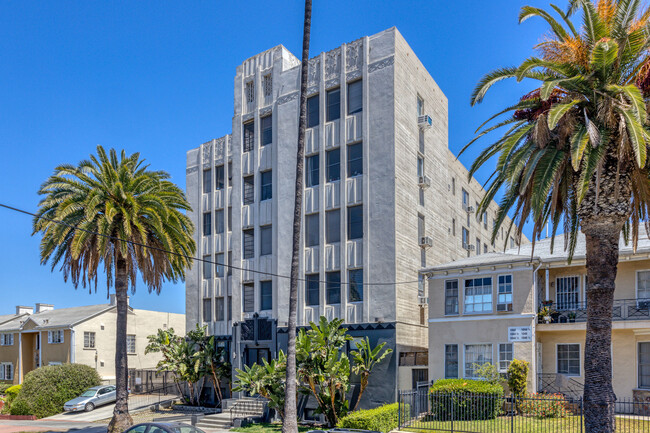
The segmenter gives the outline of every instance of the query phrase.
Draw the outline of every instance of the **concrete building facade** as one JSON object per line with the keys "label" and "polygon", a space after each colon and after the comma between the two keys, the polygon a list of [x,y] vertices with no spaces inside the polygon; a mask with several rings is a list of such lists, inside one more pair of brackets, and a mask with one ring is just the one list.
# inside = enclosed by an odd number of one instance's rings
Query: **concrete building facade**
{"label": "concrete building facade", "polygon": [[[576,397],[581,395],[584,382],[584,350],[586,327],[586,294],[587,286],[584,236],[580,234],[573,259],[569,264],[567,253],[562,250],[564,239],[559,235],[555,240],[555,252],[550,252],[551,239],[538,241],[532,254],[530,243],[518,249],[463,259],[425,269],[423,273],[429,277],[429,375],[431,379],[459,377],[470,378],[474,377],[475,364],[492,363],[505,373],[512,358],[529,362],[528,390],[561,393]],[[621,239],[613,315],[612,347],[614,392],[619,399],[647,400],[650,396],[650,242],[643,230],[636,252]]]}
{"label": "concrete building facade", "polygon": [[[493,202],[486,216],[477,217],[474,208],[484,191],[448,149],[448,100],[395,27],[390,29],[346,44],[312,58],[309,63],[307,132],[306,136],[302,244],[298,301],[298,324],[304,326],[322,316],[343,319],[352,335],[368,335],[374,344],[383,340],[395,351],[388,360],[382,392],[367,393],[385,401],[394,399],[395,390],[427,375],[427,312],[424,280],[418,277],[420,268],[494,250],[490,243],[491,221],[498,208]],[[291,252],[298,119],[300,60],[280,45],[248,59],[237,68],[234,84],[234,112],[231,134],[207,142],[187,152],[187,193],[197,231],[195,237],[204,263],[197,263],[186,275],[186,328],[201,324],[231,347],[233,368],[271,357],[285,344]]]}
{"label": "concrete building facade", "polygon": [[[36,304],[36,308],[21,306],[16,307],[16,315],[0,316],[0,382],[20,384],[27,373],[39,367],[64,363],[81,363],[95,368],[104,382],[113,382],[115,378],[115,361],[116,305],[113,301],[108,304],[104,304],[58,309],[49,304]],[[177,334],[185,335],[185,316],[180,314],[134,309],[129,307],[127,326],[127,349],[129,369],[154,369],[161,358],[161,354],[144,354],[148,336],[156,334],[157,330],[173,328]]]}

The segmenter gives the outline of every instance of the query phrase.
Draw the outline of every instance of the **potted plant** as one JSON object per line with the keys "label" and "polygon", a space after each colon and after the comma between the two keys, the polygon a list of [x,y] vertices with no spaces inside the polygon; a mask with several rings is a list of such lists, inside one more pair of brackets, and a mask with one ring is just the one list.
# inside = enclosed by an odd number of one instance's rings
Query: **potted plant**
{"label": "potted plant", "polygon": [[551,313],[552,315],[550,308],[547,306],[543,306],[538,313],[538,318],[546,323],[550,323],[551,321]]}
{"label": "potted plant", "polygon": [[576,318],[576,313],[572,311],[567,314],[569,322],[572,323],[574,323]]}

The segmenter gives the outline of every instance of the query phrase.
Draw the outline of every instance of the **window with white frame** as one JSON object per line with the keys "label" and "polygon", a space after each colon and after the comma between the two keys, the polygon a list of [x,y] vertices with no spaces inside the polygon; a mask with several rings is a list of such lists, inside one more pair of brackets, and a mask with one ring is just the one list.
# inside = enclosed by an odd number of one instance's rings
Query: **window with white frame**
{"label": "window with white frame", "polygon": [[12,363],[0,363],[0,380],[13,380],[14,376],[14,372],[13,365]]}
{"label": "window with white frame", "polygon": [[12,333],[3,333],[5,334],[0,334],[0,345],[5,346],[9,346],[14,344],[14,337]]}
{"label": "window with white frame", "polygon": [[497,311],[512,311],[512,296],[513,290],[512,279],[512,275],[498,275]]}
{"label": "window with white frame", "polygon": [[53,331],[48,331],[48,343],[52,344],[56,344],[63,343],[64,341],[64,331],[62,330],[55,330]]}
{"label": "window with white frame", "polygon": [[650,342],[639,342],[638,345],[638,387],[646,389],[650,388]]}
{"label": "window with white frame", "polygon": [[132,334],[128,334],[126,337],[127,349],[127,353],[132,354],[136,353],[136,336]]}
{"label": "window with white frame", "polygon": [[89,332],[85,331],[84,334],[84,348],[95,348],[95,332]]}
{"label": "window with white frame", "polygon": [[465,279],[464,312],[467,313],[475,313],[492,312],[492,277],[487,277],[485,278]]}
{"label": "window with white frame", "polygon": [[499,372],[503,373],[507,372],[509,366],[513,359],[513,343],[499,343],[499,351],[498,366]]}
{"label": "window with white frame", "polygon": [[486,363],[492,363],[492,344],[470,344],[464,346],[465,351],[464,356],[464,367],[465,371],[464,378],[476,378],[476,370]]}
{"label": "window with white frame", "polygon": [[646,271],[637,271],[637,299],[646,300],[650,300],[650,270]]}
{"label": "window with white frame", "polygon": [[458,280],[445,280],[445,315],[457,315],[459,311],[458,308]]}
{"label": "window with white frame", "polygon": [[580,358],[580,344],[557,344],[557,373],[572,376],[579,376],[581,371]]}
{"label": "window with white frame", "polygon": [[579,276],[568,276],[566,277],[560,277],[556,278],[556,286],[557,308],[559,310],[564,310],[577,309],[579,306],[580,278]]}

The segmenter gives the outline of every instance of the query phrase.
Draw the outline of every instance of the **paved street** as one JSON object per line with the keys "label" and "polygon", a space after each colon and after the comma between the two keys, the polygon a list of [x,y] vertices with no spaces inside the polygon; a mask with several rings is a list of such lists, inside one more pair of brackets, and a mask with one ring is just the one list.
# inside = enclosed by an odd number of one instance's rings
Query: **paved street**
{"label": "paved street", "polygon": [[[115,404],[112,404],[99,407],[90,412],[66,412],[49,417],[44,420],[48,420],[82,422],[93,422],[109,418],[111,418]],[[150,406],[159,402],[158,396],[142,395],[131,395],[129,398],[129,411],[133,413],[147,408]],[[177,397],[173,395],[164,395],[160,397],[160,401],[170,400]]]}
{"label": "paved street", "polygon": [[94,423],[76,422],[49,420],[42,419],[44,420],[30,421],[4,420],[0,420],[0,433],[35,432],[54,432],[85,433],[107,433],[107,425]]}

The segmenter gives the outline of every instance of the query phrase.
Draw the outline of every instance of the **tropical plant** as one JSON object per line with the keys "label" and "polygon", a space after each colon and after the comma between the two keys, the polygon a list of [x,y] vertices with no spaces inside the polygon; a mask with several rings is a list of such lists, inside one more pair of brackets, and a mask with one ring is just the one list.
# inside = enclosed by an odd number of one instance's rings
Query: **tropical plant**
{"label": "tropical plant", "polygon": [[127,297],[129,284],[134,292],[138,272],[149,290],[159,293],[165,280],[175,281],[182,280],[186,269],[192,266],[191,258],[197,249],[192,237],[194,228],[190,219],[183,213],[191,208],[182,190],[168,180],[170,175],[162,171],[151,171],[137,153],[127,156],[123,150],[119,155],[113,148],[107,153],[102,146],[97,146],[97,154],[75,166],[68,164],[60,165],[41,187],[38,193],[43,196],[33,223],[33,233],[42,232],[40,251],[42,264],[50,263],[53,271],[60,266],[65,280],[71,279],[74,286],[97,287],[100,265],[103,265],[108,290],[114,285],[117,309],[115,367],[116,373],[117,400],[109,429],[110,433],[122,432],[133,423],[128,412],[126,330],[128,305]]}
{"label": "tropical plant", "polygon": [[298,370],[298,379],[316,399],[318,406],[317,413],[323,413],[329,426],[336,426],[341,416],[345,416],[349,410],[349,403],[346,396],[349,389],[349,382],[351,369],[349,358],[342,349],[347,341],[352,339],[341,326],[343,319],[335,319],[330,322],[322,315],[317,325],[311,321],[309,331],[301,329],[297,339],[297,350],[296,355]]}
{"label": "tropical plant", "polygon": [[259,395],[267,399],[269,408],[275,410],[284,422],[286,365],[286,356],[283,351],[279,351],[277,359],[273,359],[270,363],[263,359],[263,365],[255,364],[251,366],[245,365],[243,370],[236,368],[237,377],[232,391],[240,392],[244,391],[251,395]]}
{"label": "tropical plant", "polygon": [[299,258],[302,253],[301,240],[303,188],[304,154],[307,117],[307,91],[312,0],[305,0],[305,9],[304,13],[300,87],[298,133],[293,221],[292,232],[292,256],[290,272],[289,301],[287,332],[288,336],[287,345],[287,359],[285,389],[286,398],[284,411],[285,415],[282,428],[283,433],[298,433],[297,416],[297,402],[296,398],[297,386],[296,351],[297,307],[299,272]]}
{"label": "tropical plant", "polygon": [[356,350],[350,353],[354,363],[352,371],[360,377],[360,390],[353,410],[357,410],[363,394],[368,385],[370,375],[373,369],[387,356],[393,351],[389,348],[383,349],[386,343],[380,343],[373,349],[367,336],[358,341],[356,345]]}
{"label": "tropical plant", "polygon": [[172,376],[179,395],[184,395],[180,384],[181,380],[177,372],[176,366],[171,355],[175,347],[182,342],[183,338],[176,335],[173,327],[166,330],[159,328],[156,334],[147,336],[148,343],[145,349],[145,355],[151,353],[161,353],[162,357],[156,367],[158,371],[168,371],[172,373]]}
{"label": "tropical plant", "polygon": [[[636,248],[640,221],[647,221],[650,199],[647,159],[648,130],[647,105],[650,95],[650,36],[649,27],[650,9],[641,9],[641,0],[570,0],[567,13],[551,4],[559,19],[543,9],[523,6],[519,18],[520,22],[535,16],[545,19],[552,31],[536,48],[538,56],[527,59],[520,66],[497,69],[480,80],[472,95],[472,105],[480,103],[492,85],[506,78],[535,80],[539,87],[493,116],[478,129],[477,136],[468,145],[488,133],[507,126],[505,133],[480,153],[471,167],[469,177],[494,156],[498,157],[495,171],[478,210],[479,215],[503,187],[504,192],[492,237],[493,242],[498,229],[511,211],[515,215],[507,231],[516,223],[518,237],[528,218],[533,222],[532,242],[540,238],[547,224],[551,225],[553,237],[561,227],[565,235],[564,248],[573,256],[579,231],[586,237],[587,295],[587,325],[584,368],[585,372],[584,400],[586,432],[613,432],[615,428],[611,359],[611,318],[621,232]],[[578,31],[570,18],[580,11],[583,27]],[[491,120],[499,118],[497,124],[486,126]]]}
{"label": "tropical plant", "polygon": [[489,362],[486,362],[482,364],[475,363],[473,364],[474,372],[474,376],[492,384],[496,384],[500,385],[505,382],[498,369],[495,365]]}

